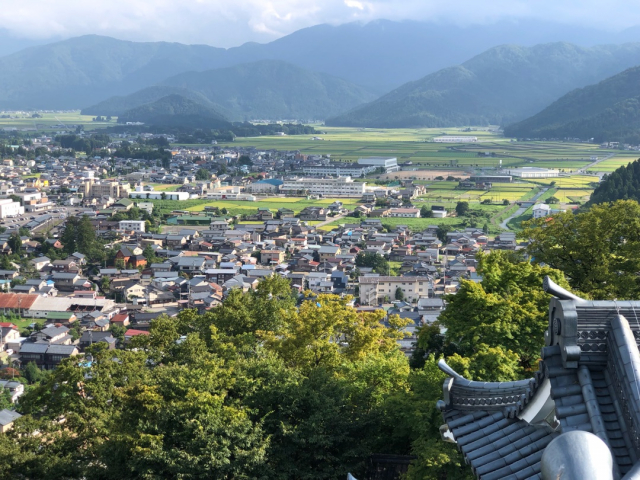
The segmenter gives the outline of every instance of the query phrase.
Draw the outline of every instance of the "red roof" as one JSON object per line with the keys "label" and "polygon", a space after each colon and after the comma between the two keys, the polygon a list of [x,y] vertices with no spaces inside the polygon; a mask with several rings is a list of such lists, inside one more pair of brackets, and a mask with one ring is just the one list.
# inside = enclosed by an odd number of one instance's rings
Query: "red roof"
{"label": "red roof", "polygon": [[126,313],[119,313],[113,317],[111,321],[114,322],[122,322],[126,321],[129,317],[130,316]]}
{"label": "red roof", "polygon": [[150,332],[146,331],[133,329],[130,329],[125,332],[125,337],[129,336],[129,337],[133,336],[146,335],[150,335]]}
{"label": "red roof", "polygon": [[27,309],[31,308],[36,299],[38,299],[40,295],[29,294],[1,293],[0,294],[0,309]]}
{"label": "red roof", "polygon": [[16,328],[17,330],[17,326],[13,324],[10,322],[0,322],[0,328]]}

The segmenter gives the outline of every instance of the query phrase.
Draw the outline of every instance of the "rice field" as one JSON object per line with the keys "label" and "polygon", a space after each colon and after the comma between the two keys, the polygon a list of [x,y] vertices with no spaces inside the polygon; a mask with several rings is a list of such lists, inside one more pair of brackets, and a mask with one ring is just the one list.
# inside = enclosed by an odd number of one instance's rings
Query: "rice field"
{"label": "rice field", "polygon": [[598,172],[611,172],[622,166],[626,166],[627,164],[636,160],[640,158],[640,152],[620,152],[610,159],[604,161],[598,164],[594,167],[589,169],[589,171]]}

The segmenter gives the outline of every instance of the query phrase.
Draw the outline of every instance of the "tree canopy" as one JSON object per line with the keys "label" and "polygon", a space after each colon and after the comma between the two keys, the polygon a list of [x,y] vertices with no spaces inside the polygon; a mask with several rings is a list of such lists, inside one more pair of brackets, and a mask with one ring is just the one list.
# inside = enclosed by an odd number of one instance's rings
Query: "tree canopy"
{"label": "tree canopy", "polygon": [[640,293],[640,278],[637,274],[640,270],[640,206],[636,201],[620,200],[613,203],[594,205],[586,211],[575,215],[569,212],[555,215],[547,219],[536,219],[523,223],[525,228],[521,235],[530,240],[527,250],[536,263],[543,263],[564,272],[572,287],[597,299],[626,299],[637,298]]}
{"label": "tree canopy", "polygon": [[[558,284],[569,287],[562,273],[554,269],[527,262],[517,253],[505,251],[494,251],[488,254],[479,254],[477,271],[484,279],[479,283],[462,279],[458,293],[446,297],[447,305],[439,318],[440,325],[447,327],[444,344],[454,345],[454,351],[470,360],[467,364],[457,357],[457,364],[463,364],[465,370],[471,369],[473,378],[481,380],[495,379],[499,369],[485,364],[500,356],[508,364],[500,375],[503,380],[516,378],[524,372],[535,369],[544,341],[544,335],[548,322],[548,307],[550,296],[542,290],[543,278],[548,275]],[[426,336],[433,336],[427,332],[421,341],[423,345],[430,341]]]}

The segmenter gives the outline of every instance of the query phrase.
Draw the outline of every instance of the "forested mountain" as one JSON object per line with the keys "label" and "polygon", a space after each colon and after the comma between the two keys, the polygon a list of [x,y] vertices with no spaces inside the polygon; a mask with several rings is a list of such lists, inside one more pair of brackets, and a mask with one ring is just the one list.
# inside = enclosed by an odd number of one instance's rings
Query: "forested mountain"
{"label": "forested mountain", "polygon": [[29,48],[11,55],[0,58],[0,108],[47,108],[56,109],[85,107],[113,95],[129,93],[153,84],[172,75],[186,71],[213,68],[226,50],[205,46],[192,46],[161,42],[147,43],[122,41],[111,38],[90,35],[71,39],[47,45]]}
{"label": "forested mountain", "polygon": [[46,45],[31,47],[0,58],[0,108],[8,109],[51,108],[83,108],[116,95],[127,95],[174,75],[190,71],[203,71],[269,59],[282,60],[304,68],[333,75],[382,94],[407,82],[449,66],[458,64],[496,45],[507,43],[526,45],[562,40],[587,45],[618,42],[624,39],[640,39],[640,35],[633,31],[621,35],[612,35],[595,30],[539,21],[514,22],[510,21],[463,27],[425,22],[380,20],[365,24],[351,23],[337,26],[319,25],[303,29],[266,44],[249,43],[235,48],[225,49],[202,45],[186,45],[162,42],[133,42],[93,35],[77,37]]}
{"label": "forested mountain", "polygon": [[640,201],[640,160],[637,160],[625,166],[622,166],[605,177],[592,194],[587,205],[591,205],[612,202],[619,200],[631,200]]}
{"label": "forested mountain", "polygon": [[374,95],[362,88],[330,75],[312,72],[284,62],[271,60],[257,62],[202,72],[190,72],[166,79],[158,86],[147,88],[126,97],[115,97],[83,110],[83,113],[101,115],[119,115],[123,110],[143,104],[174,92],[215,108],[232,120],[273,119],[284,119],[321,120],[373,99]]}
{"label": "forested mountain", "polygon": [[495,124],[504,125],[531,115],[572,89],[600,80],[640,62],[640,44],[610,45],[585,48],[561,42],[527,47],[505,45],[493,48],[459,66],[446,68],[414,82],[409,83],[366,105],[356,108],[352,111],[328,120],[326,124],[340,126],[385,127],[436,127]]}
{"label": "forested mountain", "polygon": [[594,85],[575,90],[562,97],[539,113],[523,121],[505,128],[505,134],[509,136],[538,138],[545,137],[561,138],[574,137],[585,139],[593,138],[597,141],[627,141],[635,143],[640,142],[640,67],[634,67]]}
{"label": "forested mountain", "polygon": [[154,102],[133,108],[123,113],[118,119],[119,123],[134,122],[142,122],[146,124],[169,126],[200,127],[213,128],[227,128],[231,125],[221,114],[211,107],[202,105],[180,95],[173,94],[164,97]]}

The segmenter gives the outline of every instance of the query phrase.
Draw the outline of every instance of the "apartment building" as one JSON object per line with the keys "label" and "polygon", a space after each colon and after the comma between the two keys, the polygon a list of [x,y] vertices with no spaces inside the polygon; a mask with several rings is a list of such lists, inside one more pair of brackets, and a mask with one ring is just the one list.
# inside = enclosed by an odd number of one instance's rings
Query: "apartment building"
{"label": "apartment building", "polygon": [[145,232],[145,221],[127,220],[119,221],[118,230],[129,231],[133,231],[142,233]]}
{"label": "apartment building", "polygon": [[390,301],[395,299],[396,291],[399,287],[403,292],[405,301],[410,302],[418,301],[420,298],[429,296],[430,284],[429,279],[422,277],[382,276],[364,276],[359,278],[360,294],[360,302],[364,305],[375,305],[384,301],[386,296]]}

